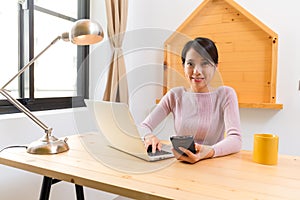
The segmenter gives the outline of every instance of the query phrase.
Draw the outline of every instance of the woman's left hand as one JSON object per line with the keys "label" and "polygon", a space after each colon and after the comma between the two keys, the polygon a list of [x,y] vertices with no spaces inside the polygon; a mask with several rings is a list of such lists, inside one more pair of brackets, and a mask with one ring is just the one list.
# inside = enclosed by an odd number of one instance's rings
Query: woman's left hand
{"label": "woman's left hand", "polygon": [[212,147],[211,146],[203,145],[202,145],[195,143],[196,154],[195,152],[195,154],[190,151],[189,150],[182,147],[179,147],[180,150],[186,154],[186,156],[181,154],[174,149],[172,149],[174,156],[179,160],[187,162],[192,164],[197,162],[203,159],[209,158],[213,157],[214,153],[214,151]]}

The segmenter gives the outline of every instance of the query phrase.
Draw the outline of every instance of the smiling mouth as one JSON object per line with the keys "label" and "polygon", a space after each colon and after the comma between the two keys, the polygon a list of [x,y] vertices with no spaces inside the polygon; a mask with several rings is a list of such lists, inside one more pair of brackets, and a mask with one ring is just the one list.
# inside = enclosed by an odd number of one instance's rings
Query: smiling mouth
{"label": "smiling mouth", "polygon": [[194,80],[194,82],[203,82],[201,81],[205,80],[205,78],[191,77],[191,80]]}

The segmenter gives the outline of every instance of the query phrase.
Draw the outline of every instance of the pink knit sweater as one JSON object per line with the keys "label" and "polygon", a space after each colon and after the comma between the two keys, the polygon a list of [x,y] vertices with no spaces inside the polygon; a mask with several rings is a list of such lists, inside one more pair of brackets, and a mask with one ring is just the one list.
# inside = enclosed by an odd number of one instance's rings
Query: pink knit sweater
{"label": "pink knit sweater", "polygon": [[[240,121],[237,97],[233,88],[226,86],[222,86],[211,92],[207,93],[197,93],[189,92],[183,87],[177,87],[172,89],[163,97],[158,105],[147,117],[142,123],[142,126],[147,129],[147,133],[152,132],[155,127],[171,112],[173,113],[175,131],[177,135],[193,135],[196,143],[212,146],[215,152],[214,157],[226,155],[237,152],[241,149],[242,140],[240,130]],[[224,139],[224,133],[226,133],[226,137]]]}

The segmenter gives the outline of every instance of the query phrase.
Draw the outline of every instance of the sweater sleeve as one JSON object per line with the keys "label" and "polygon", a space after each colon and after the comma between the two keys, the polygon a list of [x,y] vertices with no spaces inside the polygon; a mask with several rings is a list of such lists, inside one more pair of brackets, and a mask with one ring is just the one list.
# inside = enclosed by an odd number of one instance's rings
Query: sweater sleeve
{"label": "sweater sleeve", "polygon": [[144,137],[147,134],[152,133],[155,128],[166,118],[171,111],[171,105],[170,100],[172,95],[170,90],[160,101],[159,103],[153,110],[145,119],[141,124],[141,127],[143,130]]}
{"label": "sweater sleeve", "polygon": [[238,152],[241,149],[242,145],[242,139],[240,129],[240,118],[238,104],[237,96],[233,88],[227,87],[224,93],[225,97],[225,101],[223,109],[224,114],[225,132],[226,135],[224,139],[212,146],[215,152],[214,157],[222,156]]}

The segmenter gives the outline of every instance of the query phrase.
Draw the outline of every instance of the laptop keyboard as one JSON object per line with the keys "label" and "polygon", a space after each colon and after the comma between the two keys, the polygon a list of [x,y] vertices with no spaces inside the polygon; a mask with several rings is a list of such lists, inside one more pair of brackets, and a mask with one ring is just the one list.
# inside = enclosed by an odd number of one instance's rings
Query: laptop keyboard
{"label": "laptop keyboard", "polygon": [[162,151],[157,150],[155,153],[149,152],[148,153],[149,156],[158,156],[170,154],[173,154],[167,151],[161,150]]}
{"label": "laptop keyboard", "polygon": [[152,145],[149,145],[147,149],[147,152],[149,156],[158,156],[172,154],[171,152],[163,150],[159,151],[157,148],[155,153],[152,152]]}

